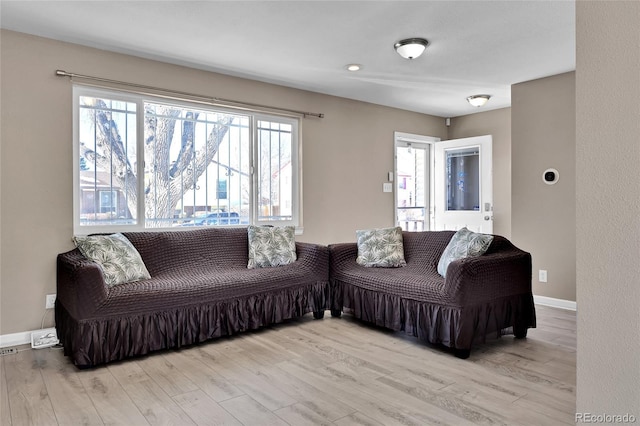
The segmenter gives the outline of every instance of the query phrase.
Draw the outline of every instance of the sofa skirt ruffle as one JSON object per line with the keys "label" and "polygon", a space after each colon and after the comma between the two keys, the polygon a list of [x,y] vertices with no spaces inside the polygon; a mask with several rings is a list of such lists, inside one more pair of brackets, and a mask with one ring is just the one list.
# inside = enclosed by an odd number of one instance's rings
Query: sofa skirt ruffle
{"label": "sofa skirt ruffle", "polygon": [[536,326],[534,301],[531,294],[516,295],[495,299],[488,303],[459,307],[441,305],[428,302],[408,299],[399,296],[366,289],[339,281],[333,281],[332,286],[332,309],[341,310],[363,321],[396,331],[403,331],[431,344],[441,344],[451,348],[468,350],[475,344],[483,343],[488,339],[494,338],[513,333],[514,326],[524,330]]}
{"label": "sofa skirt ruffle", "polygon": [[145,355],[151,352],[171,348],[177,348],[282,322],[312,312],[324,311],[330,307],[329,288],[325,281],[308,285],[281,289],[267,293],[221,301],[199,303],[170,310],[152,311],[122,317],[109,317],[76,321],[61,304],[56,304],[56,327],[66,356],[70,356],[74,364],[79,367],[89,367],[136,356]]}

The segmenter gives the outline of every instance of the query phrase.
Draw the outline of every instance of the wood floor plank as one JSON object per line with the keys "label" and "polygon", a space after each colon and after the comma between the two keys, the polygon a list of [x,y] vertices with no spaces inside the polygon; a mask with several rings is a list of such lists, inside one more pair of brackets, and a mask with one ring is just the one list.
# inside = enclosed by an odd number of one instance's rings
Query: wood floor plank
{"label": "wood floor plank", "polygon": [[4,358],[0,356],[0,424],[10,426],[12,425],[11,415],[9,403],[8,392],[6,380],[6,376],[4,364]]}
{"label": "wood floor plank", "polygon": [[[245,368],[285,393],[293,399],[306,406],[324,418],[334,420],[356,411],[332,396],[285,372],[271,365],[263,365],[248,353],[242,352],[235,352],[231,354],[222,354],[211,345],[204,350],[211,355],[217,364],[217,368]],[[307,364],[306,358],[296,357],[292,358]],[[323,367],[333,360],[325,358],[322,363]]]}
{"label": "wood floor plank", "polygon": [[276,367],[272,367],[267,369],[263,369],[261,373],[267,380],[286,392],[300,403],[315,412],[323,418],[333,421],[352,413],[356,410],[346,403],[341,401],[333,395],[323,391],[312,385]]}
{"label": "wood floor plank", "polygon": [[335,421],[334,420],[334,424],[341,426],[384,426],[383,424],[376,421],[360,412],[356,412],[349,415]]}
{"label": "wood floor plank", "polygon": [[41,373],[59,425],[103,425],[103,422],[87,393],[79,377],[77,368],[64,359],[62,350],[49,349],[51,356],[47,357],[46,365],[41,366]]}
{"label": "wood floor plank", "polygon": [[193,356],[202,354],[200,348],[194,347],[187,351],[177,351],[164,354],[163,357],[200,389],[217,402],[236,397],[244,394],[244,392],[221,375],[211,367],[205,363],[201,362],[200,356]]}
{"label": "wood floor plank", "polygon": [[173,399],[191,418],[197,425],[223,425],[228,426],[243,425],[238,420],[201,390],[198,390],[174,396]]}
{"label": "wood floor plank", "polygon": [[306,343],[309,347],[313,348],[323,355],[330,358],[335,362],[344,362],[361,368],[362,373],[366,370],[368,375],[375,377],[392,373],[392,370],[383,365],[369,361],[366,356],[356,356],[352,355],[342,347],[338,348],[331,340],[316,333],[311,333],[307,330],[299,329],[291,331],[290,335],[295,336],[300,336]]}
{"label": "wood floor plank", "polygon": [[245,425],[282,426],[288,426],[288,424],[279,417],[247,395],[243,395],[238,397],[226,400],[218,403],[242,423]]}
{"label": "wood floor plank", "polygon": [[54,425],[58,424],[40,369],[50,351],[46,349],[39,350],[23,349],[16,354],[4,355],[7,390],[13,425]]}
{"label": "wood floor plank", "polygon": [[444,396],[451,395],[457,399],[476,406],[484,407],[486,410],[498,413],[504,418],[506,423],[512,425],[547,425],[552,426],[556,424],[564,424],[558,419],[567,417],[562,413],[551,413],[552,410],[535,410],[525,405],[518,405],[519,409],[515,410],[504,410],[505,406],[516,406],[518,399],[514,400],[509,399],[505,400],[501,394],[492,392],[489,387],[470,384],[466,382],[452,385],[440,391]]}
{"label": "wood floor plank", "polygon": [[380,392],[376,383],[363,381],[341,370],[337,363],[321,369],[307,370],[303,364],[292,361],[279,364],[280,368],[326,391],[331,392],[343,401],[357,410],[366,413],[375,420],[386,425],[461,424],[472,424],[442,411],[432,405],[422,404],[420,400],[408,402],[406,397],[397,393]]}
{"label": "wood floor plank", "polygon": [[314,411],[302,404],[294,404],[274,411],[275,414],[285,420],[288,424],[298,426],[329,426],[333,424],[328,419],[324,418]]}
{"label": "wood floor plank", "polygon": [[265,333],[255,332],[246,336],[238,341],[239,346],[244,350],[242,352],[255,360],[262,365],[268,366],[276,364],[280,362],[285,361],[293,357],[298,357],[299,355],[291,352],[285,347],[275,344],[267,339],[261,338]]}
{"label": "wood floor plank", "polygon": [[[378,383],[401,392],[409,401],[418,400],[429,404],[440,409],[441,412],[445,412],[472,424],[485,425],[493,424],[508,425],[509,423],[500,414],[498,410],[492,412],[481,406],[463,401],[454,395],[448,396],[443,395],[440,391],[432,391],[410,382],[403,382],[392,379],[389,377],[383,377],[376,380]],[[462,420],[454,419],[457,424],[463,424]],[[448,418],[443,417],[443,420],[448,420]],[[386,392],[385,393],[390,394],[393,392]]]}
{"label": "wood floor plank", "polygon": [[520,369],[516,367],[487,359],[478,359],[473,362],[491,369],[499,375],[505,376],[530,385],[538,389],[544,388],[549,393],[554,395],[559,398],[575,400],[575,384],[564,382],[548,375]]}
{"label": "wood floor plank", "polygon": [[227,357],[223,364],[213,345],[204,345],[199,351],[195,351],[191,354],[204,362],[200,362],[206,365],[205,353],[212,353],[220,359],[220,362],[216,364],[216,371],[230,383],[237,388],[270,410],[273,411],[296,403],[297,401],[286,393],[267,381],[264,377],[254,372],[247,368],[235,358]]}
{"label": "wood floor plank", "polygon": [[521,399],[514,402],[512,406],[518,407],[516,410],[510,411],[509,416],[522,424],[529,424],[534,423],[537,425],[547,425],[551,426],[562,425],[575,425],[575,414],[573,413],[569,414],[549,406],[547,406],[532,404],[529,400]]}
{"label": "wood floor plank", "polygon": [[103,367],[98,369],[80,371],[78,375],[87,393],[101,418],[105,424],[134,425],[147,425],[149,424],[135,404],[120,384],[112,374],[109,369]]}
{"label": "wood floor plank", "polygon": [[112,374],[135,404],[150,425],[195,425],[190,418],[137,363],[131,362],[108,366],[108,370]]}
{"label": "wood floor plank", "polygon": [[199,390],[198,386],[187,377],[169,361],[164,357],[159,355],[157,356],[149,356],[135,361],[169,396],[173,396],[192,391]]}

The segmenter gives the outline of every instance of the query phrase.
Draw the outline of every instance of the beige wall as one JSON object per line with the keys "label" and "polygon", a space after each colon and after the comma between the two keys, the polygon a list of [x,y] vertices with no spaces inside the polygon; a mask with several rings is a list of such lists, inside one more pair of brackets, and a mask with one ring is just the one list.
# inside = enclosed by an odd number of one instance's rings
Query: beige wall
{"label": "beige wall", "polygon": [[[512,85],[511,125],[512,133],[511,141],[512,211],[512,240],[518,246],[532,253],[533,261],[533,290],[536,295],[576,301],[575,254],[575,212],[575,73],[572,72]],[[554,186],[543,183],[542,175],[547,168],[557,168],[560,178]],[[541,268],[548,271],[548,283],[538,283],[538,272]]]}
{"label": "beige wall", "polygon": [[[55,258],[58,253],[72,248],[72,110],[71,85],[68,80],[54,75],[55,69],[244,101],[324,113],[325,119],[305,119],[302,124],[303,138],[303,179],[304,233],[298,240],[322,243],[354,241],[357,228],[391,226],[393,222],[393,194],[382,192],[382,184],[393,169],[393,132],[398,131],[446,138],[446,125],[441,118],[206,72],[44,39],[13,32],[1,31],[1,112],[2,116],[1,199],[1,314],[0,335],[39,329],[46,293],[55,293]],[[53,323],[50,312],[47,324]]]}
{"label": "beige wall", "polygon": [[509,238],[511,237],[511,107],[452,118],[448,133],[448,139],[454,139],[486,135],[492,135],[493,159],[493,175],[494,233]]}
{"label": "beige wall", "polygon": [[640,2],[598,2],[578,1],[576,5],[577,43],[576,85],[577,171],[577,294],[578,308],[577,411],[604,414],[632,414],[640,422],[640,171],[640,44]]}

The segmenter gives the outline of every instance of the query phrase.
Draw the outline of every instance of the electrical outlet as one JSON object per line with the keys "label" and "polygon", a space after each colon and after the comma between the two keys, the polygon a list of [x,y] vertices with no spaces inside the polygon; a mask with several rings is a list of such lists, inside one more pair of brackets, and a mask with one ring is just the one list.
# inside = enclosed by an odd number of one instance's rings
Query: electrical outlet
{"label": "electrical outlet", "polygon": [[51,309],[55,308],[56,294],[48,294],[47,296],[46,294],[45,309]]}
{"label": "electrical outlet", "polygon": [[547,270],[539,270],[539,282],[544,283],[548,282],[547,281]]}
{"label": "electrical outlet", "polygon": [[393,188],[392,183],[383,183],[383,192],[393,192]]}

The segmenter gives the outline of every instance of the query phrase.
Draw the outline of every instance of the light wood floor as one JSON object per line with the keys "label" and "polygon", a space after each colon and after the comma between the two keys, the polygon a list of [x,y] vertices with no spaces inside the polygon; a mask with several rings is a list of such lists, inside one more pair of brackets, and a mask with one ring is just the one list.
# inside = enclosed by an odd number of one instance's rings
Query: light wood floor
{"label": "light wood floor", "polygon": [[537,306],[538,328],[530,330],[526,341],[506,336],[473,349],[469,360],[460,360],[443,350],[422,344],[412,337],[365,325],[346,315],[339,319],[326,315],[323,320],[313,320],[311,315],[277,326],[176,351],[165,351],[149,356],[82,371],[70,364],[59,349],[32,350],[26,346],[18,353],[0,357],[0,424],[5,425],[54,425],[109,424],[132,425],[164,424],[185,425],[201,424],[248,425],[461,425],[469,424],[542,425],[574,424],[575,406],[576,316],[573,312]]}

